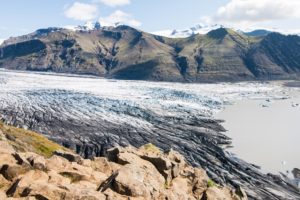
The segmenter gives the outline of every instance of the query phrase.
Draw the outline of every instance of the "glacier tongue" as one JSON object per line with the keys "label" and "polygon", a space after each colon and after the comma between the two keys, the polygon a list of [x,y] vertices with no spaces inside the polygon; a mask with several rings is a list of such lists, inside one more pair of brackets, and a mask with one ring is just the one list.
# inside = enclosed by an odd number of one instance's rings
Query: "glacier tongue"
{"label": "glacier tongue", "polygon": [[[213,118],[214,114],[222,109],[225,104],[234,103],[237,99],[256,98],[281,98],[285,89],[275,84],[255,83],[184,84],[178,83],[111,80],[98,78],[40,73],[19,72],[0,70],[0,119],[10,124],[17,126],[34,130],[44,134],[53,140],[75,150],[78,153],[86,157],[104,155],[109,147],[118,145],[125,146],[129,145],[138,146],[150,142],[165,150],[172,148],[182,153],[191,164],[205,168],[211,178],[220,183],[228,182],[234,185],[241,185],[254,195],[264,195],[267,187],[286,192],[290,192],[281,185],[274,183],[253,166],[239,159],[230,157],[222,147],[231,144],[230,138],[223,134],[224,129],[219,123],[220,121]],[[258,182],[263,186],[259,191],[252,183]]]}

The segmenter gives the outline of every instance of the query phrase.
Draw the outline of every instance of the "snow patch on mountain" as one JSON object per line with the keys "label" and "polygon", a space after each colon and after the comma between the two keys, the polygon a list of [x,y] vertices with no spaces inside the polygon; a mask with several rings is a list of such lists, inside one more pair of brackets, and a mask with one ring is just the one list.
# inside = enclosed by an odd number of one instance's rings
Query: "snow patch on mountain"
{"label": "snow patch on mountain", "polygon": [[74,31],[85,31],[98,30],[102,27],[101,26],[99,22],[94,22],[90,21],[88,22],[87,22],[83,25],[76,25],[78,26],[68,25],[64,27],[64,28]]}
{"label": "snow patch on mountain", "polygon": [[222,25],[214,24],[216,25],[208,25],[198,24],[194,26],[187,29],[181,29],[165,30],[152,32],[152,34],[162,36],[173,38],[184,38],[189,37],[196,34],[205,34],[212,30],[214,30],[222,27]]}
{"label": "snow patch on mountain", "polygon": [[[216,24],[214,25],[210,25],[199,24],[187,29],[169,29],[158,31],[152,32],[152,34],[172,38],[184,38],[189,37],[196,34],[206,34],[211,31],[220,28],[224,27],[224,26]],[[285,30],[276,28],[256,27],[251,27],[244,29],[239,29],[232,27],[226,27],[237,31],[244,34],[251,36],[264,36],[272,32],[277,32],[286,35],[299,35],[300,37],[300,29],[298,30],[294,29],[290,30]]]}
{"label": "snow patch on mountain", "polygon": [[4,41],[5,40],[0,38],[0,45],[4,42]]}

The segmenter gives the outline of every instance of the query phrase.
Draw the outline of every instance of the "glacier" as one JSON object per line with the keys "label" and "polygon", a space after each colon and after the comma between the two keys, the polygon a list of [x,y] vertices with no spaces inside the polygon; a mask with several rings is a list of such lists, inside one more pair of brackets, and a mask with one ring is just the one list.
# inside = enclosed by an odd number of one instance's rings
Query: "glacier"
{"label": "glacier", "polygon": [[[280,177],[263,174],[256,166],[246,162],[232,155],[226,148],[231,145],[231,139],[225,134],[225,130],[220,123],[223,120],[215,119],[215,115],[227,105],[243,99],[277,99],[288,98],[287,93],[288,89],[277,83],[257,82],[226,83],[210,84],[195,84],[160,82],[133,81],[106,79],[90,76],[82,76],[63,74],[0,70],[0,119],[8,124],[36,131],[88,158],[107,154],[106,150],[114,146],[125,146],[129,145],[138,146],[151,142],[164,150],[172,148],[182,153],[192,165],[204,167],[212,179],[220,184],[228,183],[235,187],[242,186],[253,197],[283,197],[288,200],[297,197],[298,193],[283,183],[274,182]],[[256,186],[259,182],[260,188]]]}

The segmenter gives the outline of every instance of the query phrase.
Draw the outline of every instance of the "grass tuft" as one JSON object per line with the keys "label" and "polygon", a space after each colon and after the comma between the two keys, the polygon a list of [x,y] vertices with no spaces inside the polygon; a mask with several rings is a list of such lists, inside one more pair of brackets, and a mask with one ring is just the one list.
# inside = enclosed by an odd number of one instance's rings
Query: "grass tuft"
{"label": "grass tuft", "polygon": [[146,151],[148,152],[161,153],[160,149],[151,143],[149,143],[142,146],[142,148]]}
{"label": "grass tuft", "polygon": [[23,129],[10,126],[0,122],[0,129],[8,140],[11,145],[17,150],[23,152],[28,151],[33,152],[46,157],[49,157],[53,155],[54,151],[64,149],[62,150],[66,150],[65,148],[49,140],[45,137],[37,133]]}
{"label": "grass tuft", "polygon": [[213,180],[209,179],[207,183],[207,187],[215,187],[216,185],[216,184]]}

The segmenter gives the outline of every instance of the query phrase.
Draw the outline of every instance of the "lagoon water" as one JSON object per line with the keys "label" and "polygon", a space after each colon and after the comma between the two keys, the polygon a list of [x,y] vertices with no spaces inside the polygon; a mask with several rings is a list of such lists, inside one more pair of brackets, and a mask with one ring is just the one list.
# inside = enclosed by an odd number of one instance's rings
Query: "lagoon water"
{"label": "lagoon water", "polygon": [[266,99],[262,100],[241,100],[232,105],[227,106],[224,110],[219,113],[215,117],[226,120],[223,124],[227,130],[227,135],[233,139],[233,148],[228,150],[241,158],[261,167],[263,172],[269,172],[276,173],[281,172],[286,173],[296,167],[300,169],[300,93],[295,89],[290,89],[290,98],[282,100],[270,100]]}

